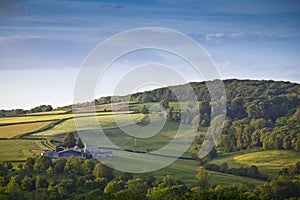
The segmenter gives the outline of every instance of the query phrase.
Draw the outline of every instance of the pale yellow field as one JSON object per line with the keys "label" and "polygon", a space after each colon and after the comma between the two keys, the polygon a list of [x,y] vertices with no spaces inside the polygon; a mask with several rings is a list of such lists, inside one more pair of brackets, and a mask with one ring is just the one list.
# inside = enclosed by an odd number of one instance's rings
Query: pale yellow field
{"label": "pale yellow field", "polygon": [[[91,116],[98,115],[96,116],[111,115],[115,113],[111,112],[102,112],[100,113],[78,113],[72,114],[74,113],[62,114],[52,114],[39,116],[34,114],[33,115],[29,115],[16,117],[6,117],[0,118],[0,124],[12,124],[28,122],[34,122],[49,121],[58,120],[76,117],[82,117]],[[125,112],[117,112],[117,114],[122,114]]]}
{"label": "pale yellow field", "polygon": [[17,136],[18,136],[34,131],[38,130],[49,125],[55,121],[48,121],[46,122],[39,122],[22,124],[10,125],[4,126],[0,126],[0,138],[11,138]]}

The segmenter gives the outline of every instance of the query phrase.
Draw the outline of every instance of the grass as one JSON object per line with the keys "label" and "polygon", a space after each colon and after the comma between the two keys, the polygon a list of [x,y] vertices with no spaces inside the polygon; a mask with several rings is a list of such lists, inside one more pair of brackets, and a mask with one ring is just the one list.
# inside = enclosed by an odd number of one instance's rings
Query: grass
{"label": "grass", "polygon": [[[152,107],[153,110],[156,111],[161,111],[161,109],[159,105],[159,102],[151,102],[147,103],[136,103],[130,104],[130,110],[133,110],[137,111],[141,110],[144,105],[149,109]],[[176,110],[180,110],[180,103],[178,102],[169,102],[169,107],[173,107]],[[182,102],[182,109],[186,109],[186,103],[184,102]]]}
{"label": "grass", "polygon": [[120,111],[126,108],[127,107],[125,103],[111,103],[107,104],[104,104],[100,105],[90,106],[75,108],[75,111],[78,112],[85,112],[102,111],[106,111],[104,110],[111,111]]}
{"label": "grass", "polygon": [[0,161],[22,160],[24,160],[29,156],[37,155],[41,153],[43,149],[47,149],[48,148],[43,145],[41,140],[32,140],[19,139],[15,140],[0,140]]}
{"label": "grass", "polygon": [[36,131],[49,125],[53,123],[55,121],[49,121],[45,122],[40,122],[21,124],[10,125],[4,126],[0,126],[0,138],[10,138],[18,136],[35,131]]}
{"label": "grass", "polygon": [[[83,141],[87,143],[98,143],[103,148],[107,147],[110,148],[120,148],[127,149],[135,151],[141,151],[145,152],[148,151],[155,153],[166,155],[181,156],[182,152],[188,149],[193,139],[194,135],[190,129],[190,125],[181,125],[182,130],[178,132],[178,123],[166,121],[163,127],[157,126],[158,130],[153,130],[151,126],[150,129],[146,127],[139,127],[135,125],[127,125],[123,127],[119,127],[107,129],[102,130],[106,134],[101,136],[97,130],[87,130],[79,131],[79,133],[82,137]],[[191,154],[186,153],[185,156],[191,157]],[[110,142],[104,142],[107,137]],[[167,145],[168,145],[168,148],[161,149]],[[172,141],[172,145],[169,145],[170,141]],[[108,143],[114,143],[112,145]],[[160,151],[158,152],[153,152],[154,151]]]}
{"label": "grass", "polygon": [[[123,132],[121,129],[117,128],[112,129],[108,129],[104,131],[105,135],[115,144],[120,147],[127,149],[142,151],[146,151],[147,149],[156,150],[161,148],[170,142],[176,134],[176,130],[178,129],[178,124],[173,122],[166,122],[165,126],[163,127],[162,131],[161,131],[153,136],[148,138],[139,138],[133,137]],[[140,136],[146,136],[147,133],[143,131],[139,131],[135,136],[139,137]],[[127,126],[127,132],[134,132],[134,127],[131,128]],[[151,129],[150,131],[149,129],[149,135],[150,133]],[[144,135],[139,135],[142,134]]]}
{"label": "grass", "polygon": [[111,115],[114,113],[110,112],[103,112],[99,114],[97,113],[74,113],[76,114],[70,113],[55,114],[41,115],[34,115],[36,114],[31,115],[27,115],[15,117],[6,117],[0,118],[0,125],[4,125],[19,124],[24,123],[37,122],[50,121],[66,119],[76,117],[85,117],[97,115]]}
{"label": "grass", "polygon": [[54,110],[52,111],[44,112],[30,113],[26,114],[28,117],[28,115],[31,116],[36,116],[49,115],[53,115],[66,113],[69,111],[67,110]]}
{"label": "grass", "polygon": [[292,165],[298,161],[300,161],[300,153],[292,151],[286,150],[264,150],[260,148],[256,148],[258,149],[254,149],[237,152],[222,155],[211,161],[210,163],[219,165],[224,162],[228,163],[229,168],[234,168],[255,165],[258,167],[260,172],[266,174],[271,177],[275,177],[278,173],[283,167],[287,167],[290,165]]}
{"label": "grass", "polygon": [[92,117],[90,117],[78,118],[76,122],[77,128],[75,125],[74,119],[69,119],[55,126],[51,129],[37,133],[33,134],[32,136],[36,137],[45,136],[50,137],[59,135],[64,134],[68,132],[72,132],[82,130],[90,130],[97,129],[97,123],[93,123],[93,119],[96,119],[100,126],[104,129],[116,128],[118,126],[117,125],[114,120],[118,120],[122,122],[120,126],[125,126],[133,122],[137,122],[141,121],[144,117],[144,115],[142,114],[134,114],[124,115],[124,113],[123,112],[119,112],[114,115],[113,116],[111,112],[104,112],[106,113],[101,113],[101,115],[97,115],[96,118]]}
{"label": "grass", "polygon": [[[167,175],[167,174],[170,175],[178,180],[182,181],[191,187],[194,183],[196,174],[197,174],[197,168],[200,166],[198,161],[194,160],[178,160],[173,163],[165,168],[162,169],[151,173],[151,175],[153,175],[160,179],[161,179]],[[212,176],[211,177],[210,184],[213,185],[221,184],[227,186],[229,186],[233,184],[245,184],[243,183],[259,185],[263,183],[263,182],[258,180],[249,178],[232,175],[217,172],[209,171],[210,172]]]}
{"label": "grass", "polygon": [[[30,115],[15,117],[10,117],[0,118],[0,124],[2,125],[9,124],[24,123],[35,122],[40,121],[38,122],[44,121],[48,121],[59,120],[73,117],[73,114],[71,113],[69,114],[63,114],[45,115],[39,116],[34,115]],[[78,116],[82,116],[84,114],[82,114]]]}
{"label": "grass", "polygon": [[237,176],[234,175],[221,173],[217,172],[209,171],[212,175],[210,182],[211,185],[215,185],[220,184],[225,186],[229,186],[234,184],[236,185],[243,184],[247,184],[260,185],[264,183],[264,182],[259,180],[245,177]]}

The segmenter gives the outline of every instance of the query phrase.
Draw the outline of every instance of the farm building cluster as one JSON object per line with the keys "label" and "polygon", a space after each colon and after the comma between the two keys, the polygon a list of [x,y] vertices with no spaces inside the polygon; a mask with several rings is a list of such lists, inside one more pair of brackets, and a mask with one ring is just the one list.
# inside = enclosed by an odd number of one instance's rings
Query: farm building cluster
{"label": "farm building cluster", "polygon": [[99,147],[99,145],[95,144],[86,144],[84,148],[85,149],[82,149],[77,146],[71,149],[64,149],[64,147],[60,146],[56,147],[56,150],[46,150],[40,154],[43,156],[46,156],[52,158],[50,159],[61,158],[67,158],[74,157],[82,159],[95,159],[98,157],[112,157],[112,151],[110,151],[100,152]]}

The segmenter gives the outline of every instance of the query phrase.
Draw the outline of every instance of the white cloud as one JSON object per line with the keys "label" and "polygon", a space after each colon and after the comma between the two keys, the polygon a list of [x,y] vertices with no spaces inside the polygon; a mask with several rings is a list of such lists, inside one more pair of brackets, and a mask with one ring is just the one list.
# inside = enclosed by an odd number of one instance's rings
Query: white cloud
{"label": "white cloud", "polygon": [[191,37],[199,41],[204,44],[211,45],[218,45],[223,44],[227,42],[248,41],[254,42],[253,41],[259,42],[264,41],[276,41],[289,40],[295,38],[299,38],[300,34],[295,34],[295,33],[287,35],[279,34],[271,34],[259,32],[247,32],[249,33],[243,32],[223,33],[218,32],[216,33],[207,33],[209,34],[197,33],[189,34]]}

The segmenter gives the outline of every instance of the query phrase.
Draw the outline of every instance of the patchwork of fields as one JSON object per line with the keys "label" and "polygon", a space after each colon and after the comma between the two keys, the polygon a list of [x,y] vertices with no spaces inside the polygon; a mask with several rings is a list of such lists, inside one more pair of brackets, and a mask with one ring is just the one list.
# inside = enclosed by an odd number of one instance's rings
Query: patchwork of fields
{"label": "patchwork of fields", "polygon": [[[147,138],[137,137],[138,135],[127,135],[122,129],[124,128],[128,130],[137,123],[141,126],[148,124],[149,120],[144,114],[131,112],[127,115],[125,111],[121,111],[127,107],[117,104],[114,106],[104,105],[95,107],[96,113],[91,112],[94,108],[89,107],[78,109],[75,114],[64,111],[56,111],[45,113],[38,113],[16,117],[12,117],[0,118],[0,161],[9,161],[20,162],[25,160],[29,156],[37,156],[44,150],[54,148],[66,133],[80,131],[80,134],[92,134],[97,127],[93,124],[93,120],[100,124],[106,136],[117,146],[124,149],[143,152],[158,150],[173,140],[177,132],[178,126],[177,122],[171,122],[167,121],[164,125],[162,130],[157,134]],[[221,164],[225,162],[228,164],[229,168],[256,165],[261,173],[266,174],[271,177],[275,177],[280,169],[288,166],[300,160],[300,154],[295,152],[279,150],[265,151],[260,148],[221,155],[209,162],[212,164]],[[191,185],[197,172],[196,170],[199,165],[199,161],[193,159],[190,148],[183,156],[191,160],[183,160],[179,159],[167,167],[151,173],[158,177],[162,177],[168,174]],[[261,184],[259,180],[232,175],[211,171],[212,176],[211,183],[213,185],[220,183],[227,185],[242,183]],[[131,104],[129,108],[133,111],[141,109],[144,104]],[[180,109],[179,104],[170,103],[176,109]],[[149,103],[145,105],[149,108],[154,107],[154,103]],[[179,137],[194,137],[187,133]],[[117,119],[119,124],[115,123]],[[95,141],[99,140],[95,137]],[[76,119],[76,126],[74,121]]]}

